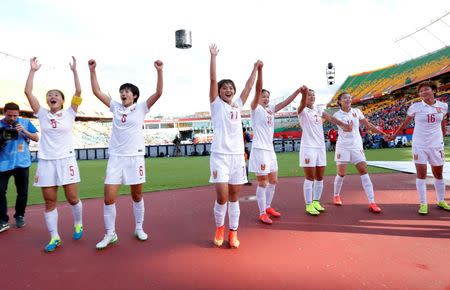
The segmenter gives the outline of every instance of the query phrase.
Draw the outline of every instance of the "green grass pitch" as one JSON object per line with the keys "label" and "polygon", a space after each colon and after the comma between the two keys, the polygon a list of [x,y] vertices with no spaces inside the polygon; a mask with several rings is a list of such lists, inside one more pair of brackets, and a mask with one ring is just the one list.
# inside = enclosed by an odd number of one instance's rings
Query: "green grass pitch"
{"label": "green grass pitch", "polygon": [[[208,184],[209,176],[209,157],[172,157],[170,158],[150,158],[146,159],[146,175],[147,181],[144,185],[144,192],[181,188],[189,188]],[[106,168],[106,160],[94,160],[92,161],[78,161],[81,177],[81,181],[79,185],[79,194],[82,199],[89,198],[103,197],[103,184]],[[411,148],[396,148],[390,149],[365,150],[367,160],[380,161],[411,161]],[[303,169],[298,166],[298,152],[293,152],[289,153],[278,153],[279,177],[298,176],[303,176]],[[30,170],[29,205],[44,203],[40,189],[32,185],[37,164],[33,164]],[[336,174],[336,168],[334,160],[334,152],[327,152],[327,161],[328,163],[325,174],[330,175]],[[8,206],[14,206],[16,196],[13,178],[11,178],[8,187]],[[369,167],[369,173],[384,173],[393,171],[380,168]],[[129,194],[129,186],[121,186],[120,194]],[[62,188],[60,188],[59,193],[58,200],[62,201],[65,200]],[[348,174],[356,174],[354,166],[349,166]],[[445,160],[450,161],[450,148],[445,148],[447,159]],[[250,180],[255,179],[254,175],[250,174]]]}

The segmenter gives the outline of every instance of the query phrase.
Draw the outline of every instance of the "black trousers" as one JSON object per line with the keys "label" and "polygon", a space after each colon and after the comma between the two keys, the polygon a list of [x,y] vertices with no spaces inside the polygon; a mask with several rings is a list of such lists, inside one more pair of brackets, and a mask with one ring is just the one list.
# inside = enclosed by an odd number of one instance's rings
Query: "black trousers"
{"label": "black trousers", "polygon": [[20,216],[24,216],[27,203],[28,195],[29,173],[29,167],[25,168],[17,168],[8,171],[0,172],[0,221],[8,222],[9,218],[7,214],[7,201],[6,196],[8,184],[10,177],[13,175],[17,191],[17,195],[15,207],[15,213],[14,217]]}

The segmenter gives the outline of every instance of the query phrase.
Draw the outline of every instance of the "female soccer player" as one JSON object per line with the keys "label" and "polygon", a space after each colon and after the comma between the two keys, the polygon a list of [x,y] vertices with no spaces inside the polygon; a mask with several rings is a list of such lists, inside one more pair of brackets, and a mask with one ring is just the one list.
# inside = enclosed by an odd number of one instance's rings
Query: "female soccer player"
{"label": "female soccer player", "polygon": [[445,162],[444,145],[443,137],[445,134],[446,122],[445,117],[448,112],[448,104],[435,100],[435,94],[437,90],[437,84],[431,81],[424,81],[418,85],[418,95],[422,98],[422,102],[417,102],[411,105],[408,110],[406,119],[395,132],[390,139],[392,140],[401,133],[406,126],[414,119],[415,124],[412,142],[412,149],[413,157],[416,169],[416,187],[419,194],[420,202],[418,213],[422,215],[428,214],[428,206],[426,192],[427,163],[430,164],[435,181],[434,183],[438,208],[450,211],[450,207],[444,199],[445,195],[445,184],[443,178],[443,166]]}
{"label": "female soccer player", "polygon": [[78,196],[77,185],[80,181],[79,171],[75,156],[74,150],[72,129],[75,119],[78,107],[81,103],[81,89],[76,67],[76,59],[72,56],[73,62],[69,65],[74,77],[75,89],[75,93],[71,102],[71,106],[63,111],[64,95],[60,90],[53,89],[47,92],[46,99],[49,110],[42,107],[37,99],[32,93],[34,76],[41,66],[38,62],[37,58],[33,57],[30,61],[30,69],[25,88],[25,94],[35,115],[38,117],[40,123],[41,139],[40,137],[38,156],[39,160],[34,181],[34,185],[41,188],[45,202],[45,216],[46,224],[51,236],[51,241],[43,248],[47,252],[51,252],[61,245],[61,239],[58,232],[58,212],[56,207],[58,186],[62,186],[67,200],[71,206],[72,213],[74,220],[74,230],[73,239],[78,240],[83,236],[82,213],[82,203]]}
{"label": "female soccer player", "polygon": [[353,163],[359,173],[363,187],[369,201],[369,210],[374,213],[380,213],[381,209],[375,204],[373,186],[367,171],[367,166],[362,143],[362,139],[359,131],[360,123],[364,125],[367,129],[378,133],[386,138],[388,135],[369,122],[364,116],[360,110],[351,107],[352,101],[352,96],[346,92],[342,92],[338,97],[338,102],[340,109],[333,116],[341,122],[354,125],[351,132],[345,132],[342,127],[338,126],[338,136],[335,154],[335,159],[337,166],[337,174],[334,181],[334,205],[342,205],[340,194],[344,178],[346,174],[348,163]]}
{"label": "female soccer player", "polygon": [[330,115],[318,107],[314,106],[315,100],[315,95],[314,91],[304,86],[301,88],[302,98],[297,111],[300,125],[302,129],[302,135],[299,156],[299,165],[304,168],[305,177],[303,189],[306,207],[306,212],[311,215],[318,215],[325,210],[320,203],[321,196],[323,191],[323,177],[326,165],[326,152],[322,118],[341,127],[344,132],[352,132],[352,125],[343,122]]}
{"label": "female soccer player", "polygon": [[145,161],[144,157],[145,151],[144,139],[142,128],[145,116],[162,94],[163,88],[163,63],[159,60],[153,62],[157,72],[157,81],[156,92],[148,98],[145,102],[137,103],[140,94],[138,89],[135,85],[128,83],[121,85],[119,89],[121,102],[114,101],[109,96],[102,92],[97,80],[96,69],[96,60],[88,61],[90,72],[91,84],[94,95],[109,108],[113,114],[113,125],[111,137],[109,145],[109,158],[107,166],[104,190],[104,221],[106,230],[106,234],[102,240],[96,245],[97,250],[105,248],[109,245],[117,242],[118,238],[115,230],[116,210],[115,203],[121,184],[130,185],[130,189],[133,202],[133,209],[135,220],[135,229],[134,234],[137,239],[143,241],[147,240],[148,236],[143,229],[144,214],[145,212],[142,190],[142,186],[146,179],[145,170]]}
{"label": "female soccer player", "polygon": [[257,61],[254,66],[250,76],[239,98],[233,101],[236,90],[233,80],[225,79],[217,82],[216,71],[216,57],[219,51],[216,45],[213,44],[209,47],[211,56],[210,61],[210,88],[209,97],[211,109],[211,117],[214,134],[213,141],[211,146],[210,167],[211,173],[210,182],[215,184],[217,196],[214,207],[214,214],[216,227],[216,231],[214,239],[214,244],[219,247],[224,243],[225,219],[228,204],[229,226],[230,230],[228,236],[230,248],[238,248],[240,244],[237,235],[240,211],[238,199],[241,185],[247,183],[244,155],[244,149],[242,124],[241,119],[241,110],[247,99],[255,80],[257,71],[262,69],[262,61]]}
{"label": "female soccer player", "polygon": [[277,160],[273,145],[274,121],[274,114],[291,103],[300,92],[300,88],[283,101],[275,105],[269,105],[270,97],[270,91],[262,89],[262,69],[258,72],[258,79],[256,85],[256,89],[255,96],[251,104],[251,114],[253,131],[254,135],[252,143],[252,149],[250,154],[249,171],[256,174],[258,185],[256,189],[256,194],[259,211],[259,220],[263,223],[268,224],[272,224],[273,222],[269,215],[276,218],[282,215],[271,206],[274,195],[277,182],[277,175],[278,167]]}

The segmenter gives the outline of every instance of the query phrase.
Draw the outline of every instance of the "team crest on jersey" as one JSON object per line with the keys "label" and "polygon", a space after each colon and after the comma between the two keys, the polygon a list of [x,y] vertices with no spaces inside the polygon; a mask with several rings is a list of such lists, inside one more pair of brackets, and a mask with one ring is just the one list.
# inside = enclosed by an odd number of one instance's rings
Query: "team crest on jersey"
{"label": "team crest on jersey", "polygon": [[217,179],[217,172],[215,169],[213,172],[213,178],[216,179]]}
{"label": "team crest on jersey", "polygon": [[261,169],[263,172],[266,168],[266,165],[265,164],[261,164]]}
{"label": "team crest on jersey", "polygon": [[266,109],[266,112],[270,115],[274,114],[273,113],[273,111],[269,109]]}
{"label": "team crest on jersey", "polygon": [[337,154],[337,159],[340,159],[341,155],[339,154]]}
{"label": "team crest on jersey", "polygon": [[310,159],[309,158],[305,158],[305,164],[309,164],[310,163]]}
{"label": "team crest on jersey", "polygon": [[356,118],[357,116],[357,114],[356,113],[352,113],[353,117]]}
{"label": "team crest on jersey", "polygon": [[418,160],[418,154],[414,154],[414,160]]}
{"label": "team crest on jersey", "polygon": [[439,107],[436,107],[436,109],[437,113],[441,113],[442,111],[443,110]]}

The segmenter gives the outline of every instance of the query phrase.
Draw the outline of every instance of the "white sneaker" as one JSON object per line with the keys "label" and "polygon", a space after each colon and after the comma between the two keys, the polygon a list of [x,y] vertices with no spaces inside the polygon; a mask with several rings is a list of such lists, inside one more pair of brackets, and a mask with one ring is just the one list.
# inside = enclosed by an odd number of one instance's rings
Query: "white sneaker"
{"label": "white sneaker", "polygon": [[135,230],[135,236],[138,240],[142,241],[146,241],[148,239],[148,235],[141,229],[137,230]]}
{"label": "white sneaker", "polygon": [[106,248],[108,245],[116,243],[118,240],[117,234],[115,233],[112,235],[110,235],[106,234],[103,239],[103,240],[96,244],[96,249],[100,250]]}

